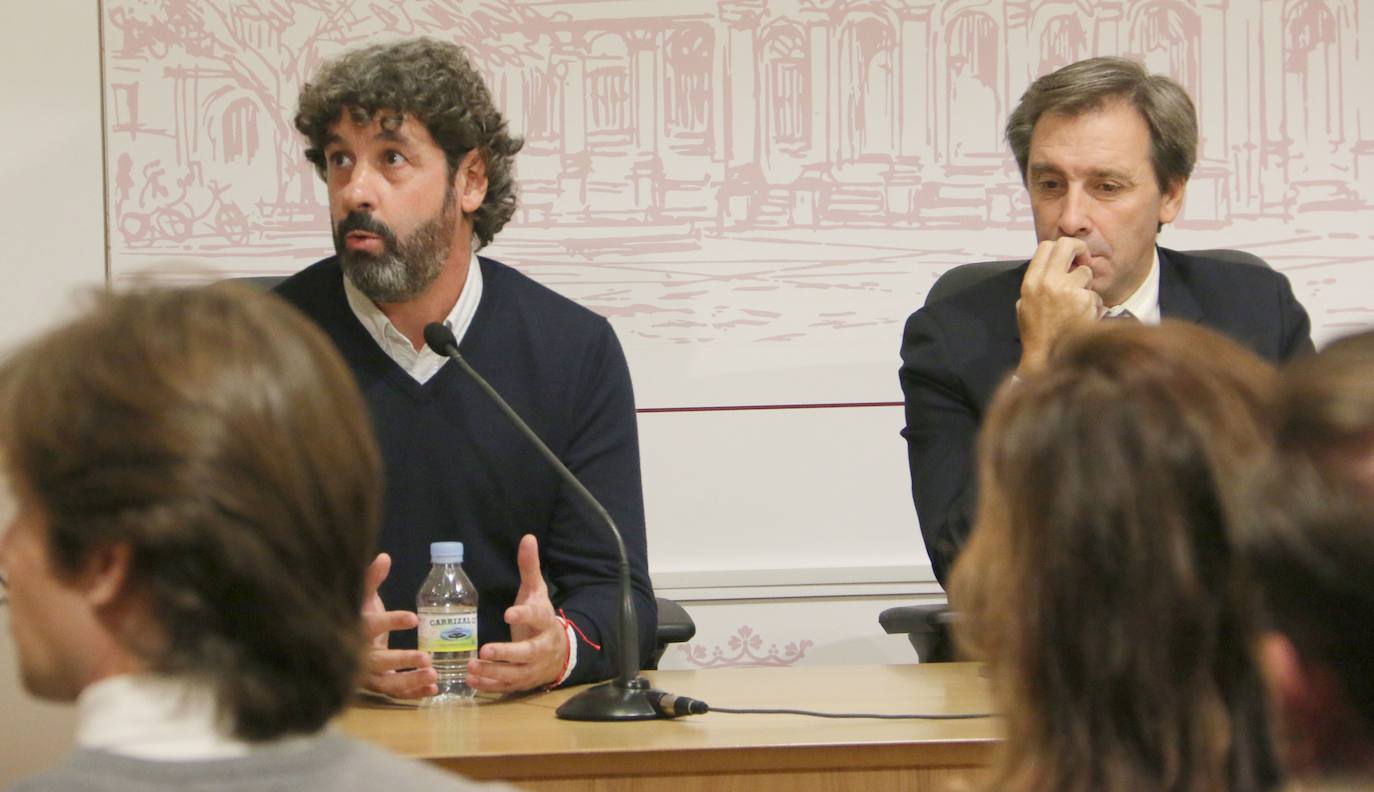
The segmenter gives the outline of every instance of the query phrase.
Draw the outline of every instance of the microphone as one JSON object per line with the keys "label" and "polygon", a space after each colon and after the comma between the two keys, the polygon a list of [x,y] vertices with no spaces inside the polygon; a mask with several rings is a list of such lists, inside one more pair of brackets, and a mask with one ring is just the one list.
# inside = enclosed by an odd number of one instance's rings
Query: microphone
{"label": "microphone", "polygon": [[638,630],[632,593],[629,560],[622,537],[609,513],[503,398],[466,360],[459,352],[454,334],[448,326],[435,322],[427,325],[422,333],[430,350],[453,360],[496,404],[512,423],[541,454],[563,480],[603,521],[614,538],[619,557],[618,572],[621,606],[617,614],[618,648],[618,675],[614,680],[587,689],[570,698],[556,709],[557,716],[564,719],[598,721],[641,720],[672,716],[656,707],[648,694],[657,693],[661,697],[668,695],[651,689],[646,678],[638,674]]}

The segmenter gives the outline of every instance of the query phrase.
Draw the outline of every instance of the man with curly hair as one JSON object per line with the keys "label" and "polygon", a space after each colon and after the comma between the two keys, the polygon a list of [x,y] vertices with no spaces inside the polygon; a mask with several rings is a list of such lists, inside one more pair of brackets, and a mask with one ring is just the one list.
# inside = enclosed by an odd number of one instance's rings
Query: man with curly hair
{"label": "man with curly hair", "polygon": [[306,154],[326,183],[336,253],[281,283],[277,290],[325,329],[354,371],[372,413],[387,474],[380,551],[369,571],[368,629],[375,640],[363,684],[374,691],[405,699],[435,694],[437,677],[427,654],[415,650],[413,599],[429,565],[430,542],[463,541],[466,568],[479,591],[479,657],[468,664],[468,683],[478,690],[504,692],[609,678],[616,672],[617,553],[612,538],[474,383],[425,345],[422,328],[434,321],[449,325],[465,358],[491,382],[607,508],[621,530],[630,556],[643,658],[651,653],[657,612],[648,573],[634,400],[625,356],[608,321],[496,261],[476,255],[512,217],[516,204],[512,165],[523,141],[511,136],[484,83],[459,46],[424,38],[356,49],[325,63],[302,91],[295,123],[307,142]]}

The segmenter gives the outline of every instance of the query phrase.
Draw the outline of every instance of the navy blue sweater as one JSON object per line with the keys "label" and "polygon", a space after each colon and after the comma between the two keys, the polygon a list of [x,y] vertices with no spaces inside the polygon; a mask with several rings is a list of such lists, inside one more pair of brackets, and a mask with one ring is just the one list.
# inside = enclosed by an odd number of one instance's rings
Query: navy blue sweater
{"label": "navy blue sweater", "polygon": [[[426,384],[419,384],[384,353],[348,307],[336,257],[316,263],[282,283],[276,290],[319,324],[332,339],[355,374],[372,414],[385,468],[385,498],[379,549],[393,555],[392,571],[379,592],[387,609],[414,610],[416,592],[429,567],[429,543],[456,540],[465,543],[464,567],[479,591],[479,638],[482,643],[509,640],[510,631],[502,616],[518,591],[517,545],[522,534],[533,533],[539,540],[541,566],[555,602],[600,650],[580,642],[577,665],[567,684],[607,678],[616,674],[617,554],[607,528],[562,485],[555,472],[480,389],[455,365],[447,362]],[[498,262],[480,258],[484,287],[480,304],[459,346],[466,360],[491,383],[608,510],[623,535],[631,563],[642,657],[648,658],[654,644],[656,610],[648,572],[636,420],[629,371],[621,348],[608,321]],[[392,647],[414,647],[414,631],[392,635]]]}

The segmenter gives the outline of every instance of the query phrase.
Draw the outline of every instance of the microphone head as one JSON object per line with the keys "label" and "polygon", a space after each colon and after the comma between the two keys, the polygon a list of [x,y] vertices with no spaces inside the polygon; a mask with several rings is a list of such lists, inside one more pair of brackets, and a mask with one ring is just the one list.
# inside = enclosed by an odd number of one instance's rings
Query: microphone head
{"label": "microphone head", "polygon": [[443,356],[448,356],[450,348],[456,349],[457,343],[453,332],[447,325],[437,322],[432,322],[424,327],[423,334],[427,346],[436,353]]}

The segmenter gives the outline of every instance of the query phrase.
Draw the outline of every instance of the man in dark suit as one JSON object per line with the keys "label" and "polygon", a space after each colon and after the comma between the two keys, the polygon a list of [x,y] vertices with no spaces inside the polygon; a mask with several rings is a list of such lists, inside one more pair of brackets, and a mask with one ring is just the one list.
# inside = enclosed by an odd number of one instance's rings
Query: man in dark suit
{"label": "man in dark suit", "polygon": [[913,497],[929,557],[942,585],[970,530],[977,496],[972,463],[974,439],[991,394],[1007,375],[1022,376],[1041,368],[1058,338],[1106,317],[1157,323],[1164,317],[1198,322],[1227,333],[1273,361],[1311,349],[1309,320],[1283,275],[1261,267],[1189,256],[1155,246],[1158,231],[1177,216],[1196,157],[1198,135],[1195,108],[1184,90],[1169,78],[1149,74],[1139,63],[1117,58],[1096,58],[1069,65],[1032,83],[1008,121],[1006,133],[1030,196],[1038,247],[1027,264],[915,311],[904,328],[900,380],[904,391]]}

